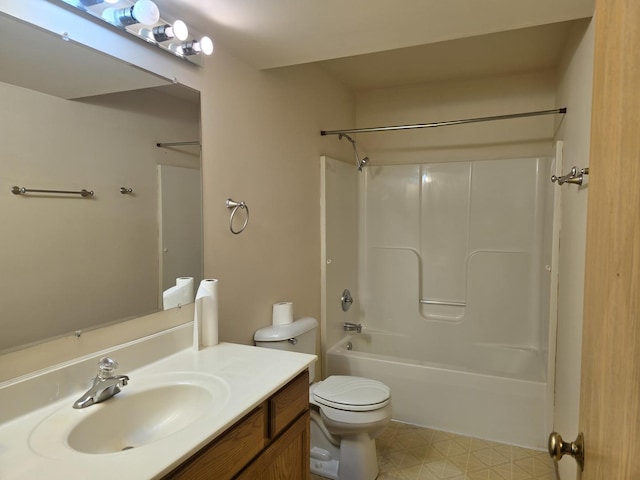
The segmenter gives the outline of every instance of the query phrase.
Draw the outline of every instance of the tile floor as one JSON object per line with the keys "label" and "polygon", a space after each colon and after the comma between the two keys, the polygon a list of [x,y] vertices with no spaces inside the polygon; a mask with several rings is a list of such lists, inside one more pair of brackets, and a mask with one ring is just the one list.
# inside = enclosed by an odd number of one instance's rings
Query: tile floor
{"label": "tile floor", "polygon": [[[415,426],[392,422],[377,440],[377,446],[380,468],[379,480],[555,480],[553,466],[547,453],[443,432]],[[311,480],[327,480],[312,474]]]}

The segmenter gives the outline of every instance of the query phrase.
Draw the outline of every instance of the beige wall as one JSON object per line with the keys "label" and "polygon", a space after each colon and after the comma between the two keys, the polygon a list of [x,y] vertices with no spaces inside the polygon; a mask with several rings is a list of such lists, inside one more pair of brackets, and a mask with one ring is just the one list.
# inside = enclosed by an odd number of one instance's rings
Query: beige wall
{"label": "beige wall", "polygon": [[[272,304],[279,301],[293,301],[295,315],[308,315],[320,319],[320,156],[324,154],[339,158],[350,155],[350,146],[332,137],[320,137],[320,130],[354,126],[354,97],[347,89],[313,66],[302,66],[261,72],[239,61],[223,49],[218,49],[206,72],[206,85],[202,93],[204,224],[204,276],[219,278],[220,312],[219,336],[221,341],[252,343],[253,331],[270,323]],[[247,229],[237,236],[229,232],[229,210],[224,206],[227,198],[246,202],[251,213]]]}
{"label": "beige wall", "polygon": [[[443,81],[398,88],[377,89],[359,92],[357,96],[357,127],[368,127],[425,123],[551,109],[555,108],[555,71],[548,70],[535,73],[505,76]],[[553,116],[540,117],[424,129],[357,135],[358,141],[366,154],[370,156],[372,164],[388,164],[512,158],[552,155],[551,140],[553,136]]]}
{"label": "beige wall", "polygon": [[[582,188],[572,185],[557,187],[560,194],[561,218],[559,264],[558,313],[555,394],[554,427],[565,439],[574,440],[578,433],[581,351],[586,241],[586,225],[588,190],[588,175]],[[574,164],[577,168],[588,167],[591,112],[594,31],[592,22],[585,21],[576,25],[571,32],[559,67],[557,101],[559,106],[567,106],[568,112],[559,126],[557,139],[564,141],[562,173],[567,173]],[[562,478],[571,479],[576,478],[576,462],[564,461],[559,463]]]}
{"label": "beige wall", "polygon": [[[0,189],[4,197],[0,207],[4,234],[0,260],[4,274],[0,278],[0,310],[3,314],[0,350],[104,323],[154,312],[158,307],[158,249],[156,164],[166,161],[192,167],[199,165],[199,155],[160,151],[154,144],[159,141],[180,138],[198,139],[199,133],[199,111],[197,105],[185,103],[172,96],[147,90],[90,98],[83,101],[69,101],[6,84],[0,84],[0,101],[6,114],[0,117],[3,174],[0,179]],[[13,185],[39,189],[95,190],[94,198],[47,196],[14,196],[9,193]],[[134,195],[121,195],[120,186],[133,187]]]}

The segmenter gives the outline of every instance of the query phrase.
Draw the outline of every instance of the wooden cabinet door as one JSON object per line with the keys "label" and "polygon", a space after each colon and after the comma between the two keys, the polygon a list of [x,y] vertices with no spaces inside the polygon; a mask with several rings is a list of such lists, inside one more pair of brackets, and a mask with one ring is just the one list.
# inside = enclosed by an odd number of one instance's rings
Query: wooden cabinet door
{"label": "wooden cabinet door", "polygon": [[210,479],[227,480],[232,478],[249,462],[262,451],[266,441],[265,435],[266,415],[266,409],[263,404],[244,418],[223,435],[167,476],[164,480],[206,480]]}
{"label": "wooden cabinet door", "polygon": [[238,476],[236,480],[310,480],[310,451],[309,446],[310,424],[310,417],[307,411],[285,431],[283,435],[276,440],[243,472]]}

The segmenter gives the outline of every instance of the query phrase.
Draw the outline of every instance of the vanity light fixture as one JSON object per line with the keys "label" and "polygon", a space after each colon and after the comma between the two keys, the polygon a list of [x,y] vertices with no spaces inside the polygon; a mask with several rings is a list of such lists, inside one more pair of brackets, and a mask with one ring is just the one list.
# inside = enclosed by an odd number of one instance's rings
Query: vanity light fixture
{"label": "vanity light fixture", "polygon": [[59,2],[64,3],[86,14],[104,21],[120,30],[124,31],[196,65],[202,65],[202,57],[213,54],[214,44],[210,37],[197,34],[190,34],[189,29],[184,21],[162,18],[158,7],[154,1],[150,0],[48,0],[55,3]]}

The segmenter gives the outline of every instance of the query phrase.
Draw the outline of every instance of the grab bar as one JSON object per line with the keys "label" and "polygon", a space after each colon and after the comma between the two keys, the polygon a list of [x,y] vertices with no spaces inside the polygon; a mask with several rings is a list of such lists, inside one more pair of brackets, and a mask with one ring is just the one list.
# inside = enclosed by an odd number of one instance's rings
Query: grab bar
{"label": "grab bar", "polygon": [[24,187],[13,186],[11,190],[12,194],[18,195],[32,193],[40,193],[61,194],[80,195],[84,197],[94,196],[94,191],[90,191],[83,189],[80,191],[51,190],[37,189],[28,189]]}
{"label": "grab bar", "polygon": [[442,301],[423,299],[420,299],[419,302],[420,304],[429,305],[451,306],[466,307],[466,302],[462,302]]}

